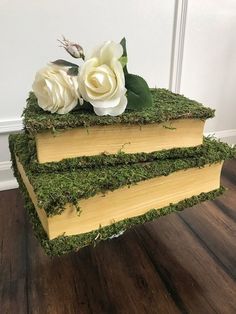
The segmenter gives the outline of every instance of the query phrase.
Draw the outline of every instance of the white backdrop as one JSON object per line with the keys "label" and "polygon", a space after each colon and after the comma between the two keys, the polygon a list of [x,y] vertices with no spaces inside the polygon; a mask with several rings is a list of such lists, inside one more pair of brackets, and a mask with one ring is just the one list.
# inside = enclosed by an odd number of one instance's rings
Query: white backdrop
{"label": "white backdrop", "polygon": [[[130,72],[139,74],[147,80],[150,86],[169,87],[170,77],[174,78],[171,88],[217,109],[217,115],[215,119],[207,123],[206,131],[215,133],[220,137],[228,137],[232,141],[236,141],[236,124],[235,109],[236,89],[233,85],[236,81],[235,37],[236,29],[236,0],[165,0],[102,0],[60,0],[54,1],[38,0],[0,0],[0,60],[1,64],[0,99],[0,190],[15,187],[16,183],[10,170],[10,161],[7,141],[8,133],[21,128],[21,114],[36,71],[50,61],[60,58],[68,58],[67,54],[59,46],[57,39],[62,34],[72,40],[78,40],[84,48],[89,49],[103,41],[111,39],[118,42],[124,35],[127,39],[129,61],[128,65]],[[175,81],[181,82],[180,86]]]}
{"label": "white backdrop", "polygon": [[188,7],[185,42],[183,64],[181,86],[181,92],[202,102],[216,109],[216,117],[207,122],[206,131],[218,131],[230,130],[234,131],[226,133],[229,135],[233,132],[236,140],[236,47],[236,0],[190,0]]}

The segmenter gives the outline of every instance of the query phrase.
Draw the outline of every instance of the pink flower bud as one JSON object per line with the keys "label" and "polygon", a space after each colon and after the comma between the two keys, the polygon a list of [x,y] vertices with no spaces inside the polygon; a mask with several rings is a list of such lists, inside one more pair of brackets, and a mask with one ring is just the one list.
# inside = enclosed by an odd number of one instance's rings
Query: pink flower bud
{"label": "pink flower bud", "polygon": [[62,44],[61,48],[62,46],[72,57],[77,58],[82,58],[84,61],[84,52],[82,47],[78,44],[70,41],[63,36],[62,37],[62,42],[61,40],[57,40]]}

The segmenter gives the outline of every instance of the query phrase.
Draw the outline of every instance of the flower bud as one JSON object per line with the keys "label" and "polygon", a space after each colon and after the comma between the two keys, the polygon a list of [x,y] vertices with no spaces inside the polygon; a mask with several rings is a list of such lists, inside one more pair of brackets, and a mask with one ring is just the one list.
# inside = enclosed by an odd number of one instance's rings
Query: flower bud
{"label": "flower bud", "polygon": [[61,40],[57,40],[62,44],[61,48],[62,46],[72,57],[77,58],[82,58],[84,61],[84,52],[82,47],[78,44],[70,41],[63,36],[62,37],[62,42]]}

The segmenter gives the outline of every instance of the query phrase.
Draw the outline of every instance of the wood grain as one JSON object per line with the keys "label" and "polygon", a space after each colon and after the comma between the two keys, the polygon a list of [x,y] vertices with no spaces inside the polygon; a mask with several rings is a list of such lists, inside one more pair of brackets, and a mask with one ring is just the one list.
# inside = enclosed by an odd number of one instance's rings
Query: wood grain
{"label": "wood grain", "polygon": [[128,313],[194,313],[198,314],[213,313],[236,314],[236,285],[235,281],[236,259],[236,206],[236,160],[225,163],[223,171],[222,183],[228,187],[228,191],[220,198],[212,202],[207,202],[186,210],[179,214],[172,214],[128,231],[121,237],[98,244],[95,248],[90,247],[63,257],[51,259],[47,257],[35,238],[30,225],[27,221],[21,197],[18,190],[0,192],[0,313],[57,313],[61,314],[76,313]]}

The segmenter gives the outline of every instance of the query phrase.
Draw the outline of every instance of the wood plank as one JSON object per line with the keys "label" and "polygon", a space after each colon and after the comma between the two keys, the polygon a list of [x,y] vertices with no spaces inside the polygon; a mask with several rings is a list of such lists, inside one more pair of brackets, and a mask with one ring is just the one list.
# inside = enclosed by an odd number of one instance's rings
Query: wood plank
{"label": "wood plank", "polygon": [[236,208],[235,161],[225,163],[222,181],[229,189],[224,196],[213,202],[208,202],[186,210],[182,213],[169,215],[151,223],[145,224],[127,232],[121,237],[101,243],[95,248],[89,247],[63,257],[51,259],[47,257],[34,236],[30,224],[26,222],[21,197],[17,190],[0,192],[0,313],[57,313],[61,314],[80,313],[197,313],[217,313],[232,314],[236,313],[236,284],[234,278],[236,266],[235,255],[235,219]]}
{"label": "wood plank", "polygon": [[27,260],[26,217],[22,202],[21,195],[14,190],[9,191],[0,192],[0,313],[21,313],[23,314],[27,312],[28,304],[28,294],[27,290],[28,274]]}
{"label": "wood plank", "polygon": [[229,160],[224,163],[224,175],[227,179],[231,181],[234,186],[236,185],[236,159],[232,160]]}
{"label": "wood plank", "polygon": [[165,287],[160,277],[156,274],[155,269],[136,241],[136,237],[134,231],[128,231],[123,237],[105,242],[100,244],[95,248],[86,248],[77,253],[73,253],[64,257],[51,259],[46,256],[37,242],[33,237],[31,228],[28,229],[29,237],[28,247],[30,252],[28,265],[29,276],[28,289],[29,311],[33,313],[43,313],[46,309],[46,313],[140,313],[156,313],[156,310],[165,310],[166,313],[180,313],[180,312]]}
{"label": "wood plank", "polygon": [[218,205],[211,202],[206,202],[206,204],[202,204],[193,208],[187,210],[179,215],[195,235],[199,241],[220,266],[233,278],[236,279],[236,228],[235,222],[225,215],[218,207]]}
{"label": "wood plank", "polygon": [[114,305],[116,309],[119,309],[118,313],[157,313],[161,312],[170,313],[181,313],[169,294],[163,283],[161,278],[157,273],[150,260],[137,241],[135,232],[129,230],[124,236],[114,240],[111,240],[106,243],[101,244],[95,251],[96,257],[96,263],[98,266],[99,276],[104,288],[104,294],[108,294],[110,302]]}
{"label": "wood plank", "polygon": [[183,313],[199,313],[200,308],[202,313],[236,313],[236,286],[233,280],[212,257],[206,249],[201,244],[196,237],[182,220],[176,214],[168,215],[168,219],[160,218],[158,222],[150,223],[139,229],[138,234],[140,242],[156,268],[157,272],[161,275],[173,298]]}
{"label": "wood plank", "polygon": [[[34,237],[30,225],[27,225],[25,230],[28,240],[28,253],[24,251],[25,257],[27,260],[28,283],[27,290],[29,312],[36,313],[76,313],[111,313],[119,313],[118,309],[122,308],[126,310],[128,301],[134,312],[140,308],[139,301],[144,293],[154,304],[157,296],[159,301],[158,306],[166,308],[169,313],[179,313],[177,308],[165,289],[160,278],[156,282],[152,280],[155,275],[154,268],[146,271],[145,268],[149,269],[147,259],[135,242],[134,233],[131,232],[132,236],[129,240],[129,231],[126,236],[127,239],[109,241],[108,245],[104,244],[94,249],[90,248],[83,250],[77,254],[73,254],[60,258],[51,259],[45,255],[37,240]],[[122,296],[125,288],[133,292],[126,297]],[[121,276],[124,276],[123,270],[127,275],[126,281],[120,281]],[[148,311],[149,305],[144,302],[143,307]],[[129,252],[129,263],[124,262]],[[138,256],[140,262],[134,267]],[[129,243],[129,246],[124,244]],[[117,305],[112,306],[113,303]]]}
{"label": "wood plank", "polygon": [[[75,265],[72,254],[61,258],[50,259],[44,252],[37,241],[32,235],[31,229],[29,231],[29,270],[28,296],[29,302],[29,312],[38,314],[45,313],[90,313],[89,304],[86,298],[86,291],[84,288],[83,281],[76,283],[74,278],[78,265]],[[90,264],[87,258],[88,265]]]}
{"label": "wood plank", "polygon": [[227,187],[227,191],[219,198],[214,201],[214,204],[226,215],[236,223],[236,206],[235,208],[236,200],[235,196],[236,194],[236,159],[234,160],[225,162],[223,168],[223,174],[224,174],[221,179],[222,184],[226,187]]}

